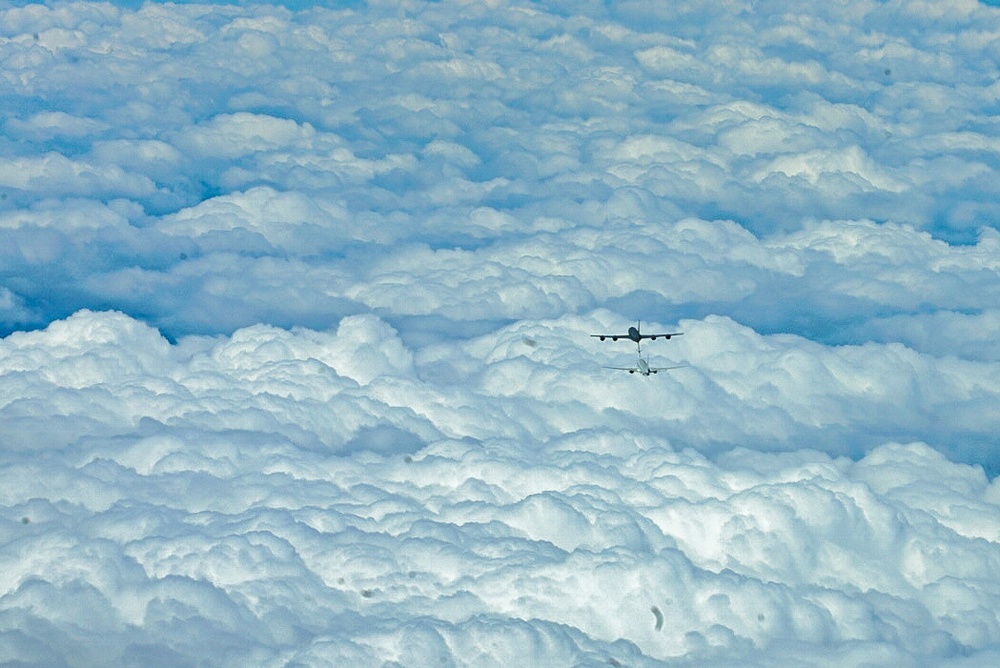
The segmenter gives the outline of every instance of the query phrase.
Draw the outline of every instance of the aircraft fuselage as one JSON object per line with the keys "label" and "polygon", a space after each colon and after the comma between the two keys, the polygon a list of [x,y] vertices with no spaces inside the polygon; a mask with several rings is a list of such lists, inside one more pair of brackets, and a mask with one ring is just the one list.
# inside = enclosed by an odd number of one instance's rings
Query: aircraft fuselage
{"label": "aircraft fuselage", "polygon": [[670,339],[671,337],[681,335],[681,332],[646,334],[642,334],[638,325],[636,326],[630,326],[625,334],[592,334],[591,336],[597,338],[603,341],[609,338],[613,341],[617,341],[621,338],[626,338],[638,344],[644,339],[656,340],[658,338]]}

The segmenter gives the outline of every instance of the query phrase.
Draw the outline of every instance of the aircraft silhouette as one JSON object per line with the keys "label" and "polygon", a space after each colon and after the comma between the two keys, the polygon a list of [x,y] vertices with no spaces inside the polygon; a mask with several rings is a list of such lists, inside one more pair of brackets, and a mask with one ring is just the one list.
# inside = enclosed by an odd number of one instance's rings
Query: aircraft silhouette
{"label": "aircraft silhouette", "polygon": [[633,327],[630,326],[625,334],[591,334],[590,336],[603,341],[610,337],[614,342],[621,338],[626,338],[639,344],[641,340],[646,339],[655,340],[659,338],[669,339],[674,336],[678,336],[683,334],[683,332],[645,334],[641,333],[641,321],[637,321],[637,326]]}
{"label": "aircraft silhouette", "polygon": [[650,367],[647,361],[640,356],[637,361],[637,366],[633,367],[625,367],[605,366],[604,368],[627,371],[631,374],[638,373],[644,376],[648,376],[663,371],[681,368],[687,365],[682,365],[666,367]]}

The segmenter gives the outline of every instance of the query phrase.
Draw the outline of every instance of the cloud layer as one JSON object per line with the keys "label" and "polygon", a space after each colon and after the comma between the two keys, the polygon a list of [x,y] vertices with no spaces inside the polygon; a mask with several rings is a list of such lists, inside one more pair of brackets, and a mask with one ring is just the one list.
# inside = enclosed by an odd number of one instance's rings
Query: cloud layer
{"label": "cloud layer", "polygon": [[[121,314],[81,312],[40,332],[13,334],[0,345],[3,533],[0,617],[5,657],[41,664],[137,663],[171,666],[208,656],[267,665],[397,661],[405,665],[587,664],[655,665],[674,656],[703,664],[732,661],[903,664],[973,655],[986,662],[999,639],[1000,491],[978,467],[954,463],[922,443],[876,445],[857,460],[806,448],[771,454],[738,446],[710,458],[683,444],[702,438],[721,445],[741,434],[746,444],[830,446],[861,442],[860,432],[942,410],[919,405],[894,418],[888,396],[902,385],[919,395],[926,375],[955,373],[896,345],[820,351],[790,336],[762,337],[719,317],[687,322],[674,352],[693,364],[664,379],[606,378],[582,352],[552,341],[609,316],[518,325],[475,339],[407,349],[392,328],[373,316],[350,316],[331,332],[254,326],[222,338],[185,338],[172,346],[153,329]],[[980,392],[982,405],[996,406],[998,388],[939,385],[939,401],[955,402],[954,393]],[[813,355],[824,378],[793,376],[788,358]]]}
{"label": "cloud layer", "polygon": [[[820,3],[789,9],[787,3],[451,2],[186,4],[6,3],[0,17],[0,259],[0,663],[43,666],[314,665],[995,665],[1000,645],[1000,523],[996,437],[1000,424],[1000,250],[996,113],[1000,11],[972,0]],[[592,331],[622,331],[638,319],[685,335],[642,346],[653,365],[687,365],[648,379],[602,368],[636,363],[632,343],[591,340]]]}
{"label": "cloud layer", "polygon": [[[0,18],[8,106],[0,181],[4,287],[0,308],[6,331],[39,326],[83,308],[115,308],[143,316],[170,334],[225,332],[260,322],[326,328],[354,312],[448,313],[448,318],[502,320],[588,312],[595,308],[700,316],[718,312],[765,331],[790,331],[836,343],[888,338],[922,344],[912,332],[930,313],[946,310],[948,332],[962,331],[961,317],[992,318],[998,288],[993,253],[997,170],[993,118],[997,10],[971,2],[949,3],[947,13],[921,3],[850,3],[789,13],[784,5],[757,2],[750,13],[681,4],[651,12],[622,2],[608,8],[495,3],[481,7],[419,2],[400,7],[374,4],[339,9],[148,4],[136,9],[81,3],[7,8]],[[858,256],[859,235],[884,246]],[[792,310],[772,298],[792,289]],[[962,338],[957,348],[995,355]]]}

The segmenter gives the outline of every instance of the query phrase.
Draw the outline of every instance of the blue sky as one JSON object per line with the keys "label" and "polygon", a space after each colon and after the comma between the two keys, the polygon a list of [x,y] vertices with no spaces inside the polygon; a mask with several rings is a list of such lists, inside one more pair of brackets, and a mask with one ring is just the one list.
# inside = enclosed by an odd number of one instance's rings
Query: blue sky
{"label": "blue sky", "polygon": [[[997,98],[1000,13],[982,2],[839,3],[581,3],[537,2],[0,4],[0,335],[0,658],[30,665],[181,665],[209,658],[222,665],[510,665],[660,665],[680,659],[692,665],[991,664],[1000,646],[997,445],[1000,422],[1000,260]],[[624,330],[636,320],[685,335],[642,347],[653,365],[686,367],[645,379],[602,368],[635,363],[630,342],[597,342],[589,333]]]}

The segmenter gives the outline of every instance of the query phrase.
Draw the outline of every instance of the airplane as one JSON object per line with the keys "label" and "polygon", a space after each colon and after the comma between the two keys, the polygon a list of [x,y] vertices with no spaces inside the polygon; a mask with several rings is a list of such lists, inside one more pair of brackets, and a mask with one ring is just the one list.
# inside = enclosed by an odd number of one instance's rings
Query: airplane
{"label": "airplane", "polygon": [[638,373],[644,376],[648,376],[663,371],[682,368],[688,365],[682,365],[666,367],[650,367],[645,359],[639,356],[636,367],[625,367],[605,366],[604,368],[627,371],[631,374]]}
{"label": "airplane", "polygon": [[598,338],[603,341],[610,337],[614,342],[621,338],[626,338],[638,343],[643,339],[655,340],[661,337],[667,339],[684,334],[681,332],[646,334],[640,333],[641,321],[637,321],[637,327],[630,326],[625,334],[591,334],[590,337]]}

